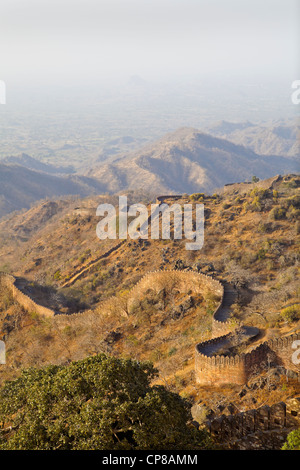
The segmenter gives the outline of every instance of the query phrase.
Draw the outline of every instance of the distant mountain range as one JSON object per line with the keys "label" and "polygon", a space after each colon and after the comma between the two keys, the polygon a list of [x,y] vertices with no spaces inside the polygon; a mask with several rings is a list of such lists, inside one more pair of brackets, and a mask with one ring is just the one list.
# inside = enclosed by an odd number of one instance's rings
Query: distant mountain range
{"label": "distant mountain range", "polygon": [[[138,150],[123,155],[115,156],[113,160],[100,162],[80,174],[63,174],[62,168],[42,163],[35,159],[24,154],[19,157],[10,157],[0,163],[0,216],[22,208],[27,208],[38,200],[67,195],[76,195],[83,197],[90,195],[141,189],[149,194],[206,192],[210,193],[226,184],[249,180],[254,175],[262,179],[278,174],[297,173],[299,169],[299,162],[295,157],[260,155],[249,148],[199,131],[192,128],[181,128],[176,131],[168,134],[152,144],[146,145]],[[252,128],[245,125],[233,126],[223,122],[214,132],[226,132],[231,135]]]}
{"label": "distant mountain range", "polygon": [[147,191],[155,193],[170,192],[190,193],[198,191],[210,192],[228,183],[233,182],[245,181],[255,175],[261,178],[266,178],[282,173],[297,172],[299,164],[296,159],[279,156],[271,156],[259,155],[249,148],[204,133],[192,128],[181,128],[174,132],[166,135],[156,142],[108,163],[104,163],[89,170],[87,176],[97,179],[105,184],[109,192],[116,192],[125,189],[133,189],[142,188]]}
{"label": "distant mountain range", "polygon": [[1,163],[7,164],[11,164],[20,165],[32,170],[41,171],[50,174],[71,174],[75,172],[74,168],[70,165],[65,167],[63,166],[57,166],[50,164],[42,162],[24,153],[19,156],[10,156],[5,158],[1,160]]}
{"label": "distant mountain range", "polygon": [[106,188],[100,182],[84,176],[73,175],[63,176],[54,175],[39,171],[31,170],[20,165],[4,164],[0,162],[0,217],[15,210],[24,208],[28,208],[37,201],[47,198],[53,198],[59,196],[74,195],[78,195],[82,197],[103,192]]}
{"label": "distant mountain range", "polygon": [[290,121],[278,121],[263,125],[256,125],[248,121],[247,122],[237,123],[225,121],[220,121],[206,128],[205,131],[213,136],[226,139],[235,143],[246,147],[261,155],[273,155],[300,158],[300,128],[295,119]]}

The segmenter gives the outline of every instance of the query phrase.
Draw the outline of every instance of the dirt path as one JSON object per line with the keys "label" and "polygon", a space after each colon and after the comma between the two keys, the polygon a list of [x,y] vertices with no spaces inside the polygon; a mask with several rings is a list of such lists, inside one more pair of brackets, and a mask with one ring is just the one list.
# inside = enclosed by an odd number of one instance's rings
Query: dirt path
{"label": "dirt path", "polygon": [[62,288],[69,287],[74,284],[77,280],[84,276],[85,272],[86,273],[98,263],[98,262],[107,257],[112,253],[119,249],[125,242],[127,240],[122,240],[122,241],[103,254],[93,260],[85,266],[79,271],[77,272],[60,287]]}

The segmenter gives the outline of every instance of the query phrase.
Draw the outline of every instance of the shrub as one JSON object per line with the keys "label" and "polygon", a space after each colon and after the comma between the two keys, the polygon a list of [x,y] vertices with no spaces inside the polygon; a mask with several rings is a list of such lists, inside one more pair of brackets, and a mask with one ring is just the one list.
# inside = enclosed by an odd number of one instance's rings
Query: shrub
{"label": "shrub", "polygon": [[296,208],[292,205],[291,205],[288,210],[286,214],[287,219],[291,220],[295,219],[295,220],[299,219],[300,215],[300,210]]}
{"label": "shrub", "polygon": [[288,323],[299,320],[300,318],[300,304],[294,304],[294,305],[287,307],[281,310],[280,314],[284,320],[286,320]]}
{"label": "shrub", "polygon": [[56,281],[57,279],[57,281],[61,279],[61,272],[59,268],[54,274],[53,276]]}
{"label": "shrub", "polygon": [[260,248],[257,253],[257,259],[260,260],[265,259],[266,255],[266,250],[264,248]]}
{"label": "shrub", "polygon": [[284,445],[283,444],[282,450],[300,450],[300,428],[294,430],[288,434],[287,439],[287,440]]}
{"label": "shrub", "polygon": [[195,193],[190,196],[190,200],[196,201],[203,200],[205,198],[205,194],[203,193]]}
{"label": "shrub", "polygon": [[18,379],[7,383],[0,389],[0,450],[143,450],[193,450],[211,448],[211,441],[206,431],[198,430],[187,423],[191,420],[190,405],[187,400],[159,385],[154,386],[150,385],[157,372],[150,363],[118,359],[102,354],[63,366],[51,366],[41,369],[26,369]]}
{"label": "shrub", "polygon": [[285,218],[286,212],[284,208],[280,206],[275,206],[270,212],[270,216],[269,214],[270,219],[274,220],[278,220],[283,219]]}
{"label": "shrub", "polygon": [[288,188],[292,189],[297,188],[298,185],[296,180],[294,179],[290,180],[292,181],[287,181],[283,182],[283,185],[287,188]]}
{"label": "shrub", "polygon": [[268,225],[262,222],[260,222],[258,226],[258,231],[262,233],[266,233],[268,229]]}
{"label": "shrub", "polygon": [[168,355],[169,356],[171,356],[177,352],[177,348],[175,347],[173,347],[169,350]]}
{"label": "shrub", "polygon": [[251,205],[251,209],[254,211],[261,211],[262,209],[262,205],[260,201],[260,198],[257,196],[255,196],[253,200]]}

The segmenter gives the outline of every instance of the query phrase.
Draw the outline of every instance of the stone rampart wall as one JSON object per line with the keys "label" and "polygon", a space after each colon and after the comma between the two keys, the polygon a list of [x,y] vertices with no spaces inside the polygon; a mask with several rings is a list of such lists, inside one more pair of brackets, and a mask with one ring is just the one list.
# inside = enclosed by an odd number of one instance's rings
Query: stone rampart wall
{"label": "stone rampart wall", "polygon": [[205,423],[210,433],[214,436],[216,440],[234,449],[240,450],[279,449],[282,447],[288,433],[300,426],[300,397],[286,400],[286,403],[280,402],[270,406],[266,405],[259,408],[228,416],[224,415]]}
{"label": "stone rampart wall", "polygon": [[260,181],[256,183],[252,182],[247,183],[247,182],[236,183],[228,184],[224,186],[223,191],[225,193],[230,193],[237,192],[240,194],[246,193],[257,187],[257,188],[262,189],[271,189],[274,183],[278,181],[282,178],[280,175],[276,175],[278,176],[273,177]]}
{"label": "stone rampart wall", "polygon": [[249,353],[231,356],[216,355],[210,357],[202,352],[207,349],[207,345],[220,343],[225,339],[227,335],[217,337],[205,342],[200,343],[196,346],[195,361],[195,368],[196,382],[202,385],[222,385],[228,383],[243,385],[256,370],[269,363],[274,363],[283,366],[285,369],[293,371],[299,375],[299,367],[293,360],[293,342],[300,340],[300,332],[286,337],[273,339],[261,344]]}
{"label": "stone rampart wall", "polygon": [[34,312],[47,317],[52,317],[55,315],[55,311],[51,309],[36,303],[31,297],[20,290],[16,285],[16,278],[13,276],[6,273],[0,273],[0,285],[3,287],[8,289],[12,294],[14,299],[26,310],[30,312]]}

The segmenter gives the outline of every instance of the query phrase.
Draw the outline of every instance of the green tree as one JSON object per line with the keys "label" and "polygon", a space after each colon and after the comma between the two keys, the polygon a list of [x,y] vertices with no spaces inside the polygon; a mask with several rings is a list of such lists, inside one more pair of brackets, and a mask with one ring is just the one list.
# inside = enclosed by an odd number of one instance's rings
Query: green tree
{"label": "green tree", "polygon": [[207,432],[196,430],[190,423],[190,405],[185,399],[161,386],[151,386],[151,381],[157,374],[151,363],[123,360],[101,354],[63,366],[52,365],[41,369],[32,368],[24,370],[18,379],[6,383],[0,390],[0,449],[25,450],[91,450],[140,449],[144,450],[167,449],[199,449],[212,447]]}
{"label": "green tree", "polygon": [[285,443],[282,448],[282,450],[300,450],[300,428],[297,429],[289,433],[287,437],[287,441]]}

